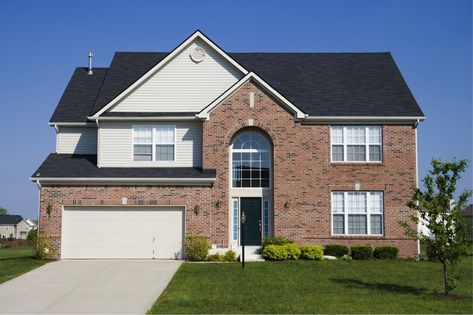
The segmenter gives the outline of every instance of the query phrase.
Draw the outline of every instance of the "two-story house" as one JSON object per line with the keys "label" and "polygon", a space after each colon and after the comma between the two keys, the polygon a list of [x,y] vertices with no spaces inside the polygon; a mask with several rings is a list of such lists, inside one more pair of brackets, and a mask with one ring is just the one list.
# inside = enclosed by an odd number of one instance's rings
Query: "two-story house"
{"label": "two-story house", "polygon": [[398,223],[410,214],[406,206],[417,180],[417,126],[424,116],[403,78],[390,53],[226,53],[198,30],[169,53],[147,52],[116,52],[109,68],[77,68],[74,73],[49,123],[56,131],[56,152],[49,155],[31,178],[40,188],[39,230],[49,238],[58,258],[182,258],[183,237],[193,231],[207,236],[215,248],[238,248],[241,243],[241,217],[245,217],[245,244],[258,246],[265,236],[285,236],[301,244],[361,244],[398,246],[402,256],[415,256],[418,251],[416,242],[406,237]]}

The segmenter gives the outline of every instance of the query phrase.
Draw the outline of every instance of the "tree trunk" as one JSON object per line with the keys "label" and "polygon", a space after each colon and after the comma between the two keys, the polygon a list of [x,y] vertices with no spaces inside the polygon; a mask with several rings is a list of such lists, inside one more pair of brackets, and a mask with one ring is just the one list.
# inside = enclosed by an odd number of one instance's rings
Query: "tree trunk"
{"label": "tree trunk", "polygon": [[447,263],[445,262],[443,262],[443,266],[444,280],[444,290],[446,295],[448,295],[450,290],[449,285],[448,272]]}

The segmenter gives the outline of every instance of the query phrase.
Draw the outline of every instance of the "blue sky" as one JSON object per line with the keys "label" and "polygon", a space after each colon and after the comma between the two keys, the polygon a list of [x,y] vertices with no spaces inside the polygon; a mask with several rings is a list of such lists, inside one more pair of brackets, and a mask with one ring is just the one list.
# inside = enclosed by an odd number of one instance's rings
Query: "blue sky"
{"label": "blue sky", "polygon": [[[401,1],[203,1],[138,1],[82,1],[3,1],[0,5],[0,101],[3,117],[0,127],[0,140],[2,151],[0,155],[0,206],[27,217],[37,218],[38,189],[28,179],[47,155],[55,150],[55,132],[47,123],[75,67],[87,65],[87,51],[93,50],[95,66],[108,66],[115,51],[169,51],[194,31],[199,28],[226,51],[317,52],[344,52],[391,51],[414,95],[428,118],[419,128],[419,170],[421,178],[425,173],[433,156],[448,160],[454,157],[472,159],[472,1]],[[471,166],[459,188],[472,188]]]}

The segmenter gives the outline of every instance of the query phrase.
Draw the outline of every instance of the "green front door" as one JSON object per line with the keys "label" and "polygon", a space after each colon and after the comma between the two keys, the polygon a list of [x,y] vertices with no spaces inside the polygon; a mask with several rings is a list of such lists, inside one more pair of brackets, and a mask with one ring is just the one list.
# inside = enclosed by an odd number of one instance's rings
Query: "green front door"
{"label": "green front door", "polygon": [[[245,222],[244,227],[242,226],[241,230],[245,229],[244,230],[244,245],[261,245],[262,230],[261,219],[261,198],[241,198],[240,212],[242,218],[245,214]],[[241,244],[243,240],[241,237]],[[242,222],[242,220],[239,221]]]}

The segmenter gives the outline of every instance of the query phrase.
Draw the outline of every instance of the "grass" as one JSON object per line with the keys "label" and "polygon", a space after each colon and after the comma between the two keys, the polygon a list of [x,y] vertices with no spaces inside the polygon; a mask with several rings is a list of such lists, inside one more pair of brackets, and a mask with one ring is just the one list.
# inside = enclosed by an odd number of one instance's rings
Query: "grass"
{"label": "grass", "polygon": [[38,267],[44,264],[44,261],[38,260],[33,257],[34,251],[32,247],[25,247],[21,248],[4,248],[0,249],[0,283],[7,281],[16,277],[22,274]]}
{"label": "grass", "polygon": [[442,268],[440,264],[426,261],[419,262],[402,260],[388,261],[331,261],[313,262],[307,261],[248,263],[243,270],[239,264],[205,264],[183,263],[168,286],[152,308],[148,313],[469,313],[473,313],[472,290],[472,256],[462,262],[458,267],[461,276],[456,289],[452,292],[465,297],[456,301],[439,298],[433,293],[442,291]]}

